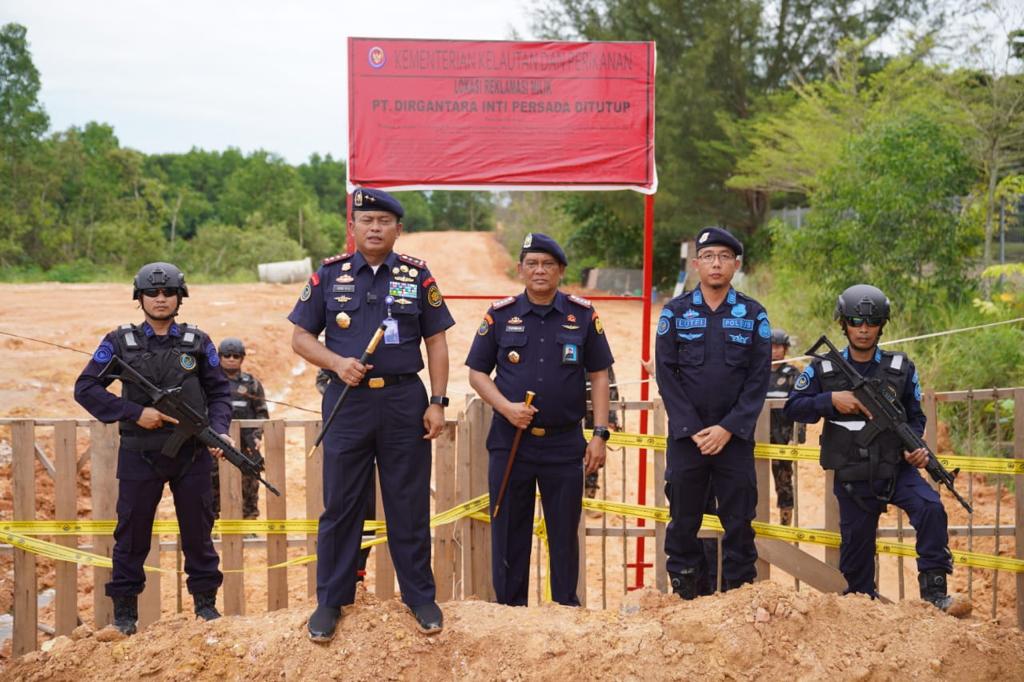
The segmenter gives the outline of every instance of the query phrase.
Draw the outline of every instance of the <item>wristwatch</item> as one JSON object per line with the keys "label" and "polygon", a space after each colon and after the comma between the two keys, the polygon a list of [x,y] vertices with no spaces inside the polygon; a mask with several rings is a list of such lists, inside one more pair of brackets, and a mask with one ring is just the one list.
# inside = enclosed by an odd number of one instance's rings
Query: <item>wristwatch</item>
{"label": "wristwatch", "polygon": [[607,427],[601,426],[595,426],[593,429],[593,436],[602,438],[603,440],[608,441],[610,437],[610,431]]}
{"label": "wristwatch", "polygon": [[446,396],[431,396],[430,401],[430,405],[439,405],[446,408],[449,404],[449,398]]}

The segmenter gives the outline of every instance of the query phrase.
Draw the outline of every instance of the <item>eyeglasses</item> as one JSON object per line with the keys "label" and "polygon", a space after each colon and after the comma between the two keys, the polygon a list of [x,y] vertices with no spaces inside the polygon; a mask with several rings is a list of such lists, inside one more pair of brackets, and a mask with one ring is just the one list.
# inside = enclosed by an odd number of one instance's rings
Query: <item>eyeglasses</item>
{"label": "eyeglasses", "polygon": [[884,318],[878,317],[847,316],[845,319],[847,325],[853,327],[859,327],[865,324],[870,327],[878,327],[884,322]]}
{"label": "eyeglasses", "polygon": [[554,260],[545,261],[525,260],[522,263],[522,267],[527,270],[535,270],[542,269],[548,271],[553,271],[557,269],[560,264]]}
{"label": "eyeglasses", "polygon": [[142,295],[150,298],[154,298],[162,295],[163,296],[169,298],[178,296],[179,291],[177,288],[149,288],[141,290]]}
{"label": "eyeglasses", "polygon": [[732,262],[737,258],[734,254],[728,253],[710,253],[706,252],[697,256],[697,259],[703,263],[708,264],[712,263],[716,260],[724,264]]}
{"label": "eyeglasses", "polygon": [[221,353],[220,356],[223,359],[241,359],[245,356],[242,354],[229,352],[227,353]]}
{"label": "eyeglasses", "polygon": [[356,224],[362,227],[370,227],[376,223],[382,228],[387,228],[394,227],[398,222],[397,218],[393,215],[375,216],[360,214],[353,220]]}

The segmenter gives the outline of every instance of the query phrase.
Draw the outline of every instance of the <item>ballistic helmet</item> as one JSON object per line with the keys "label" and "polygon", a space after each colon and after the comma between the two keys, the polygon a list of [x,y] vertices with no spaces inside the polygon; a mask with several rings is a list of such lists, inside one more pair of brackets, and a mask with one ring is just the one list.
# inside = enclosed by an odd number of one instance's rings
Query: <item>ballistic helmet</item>
{"label": "ballistic helmet", "polygon": [[864,284],[858,284],[848,288],[839,295],[834,313],[834,319],[839,320],[847,318],[861,318],[883,324],[890,318],[890,301],[881,290],[873,286]]}
{"label": "ballistic helmet", "polygon": [[179,268],[172,264],[163,262],[155,262],[141,266],[134,279],[133,300],[140,300],[143,290],[157,288],[176,289],[181,297],[188,297],[188,290],[185,281],[185,277]]}
{"label": "ballistic helmet", "polygon": [[229,353],[245,356],[245,347],[243,341],[239,338],[229,337],[222,340],[219,346],[218,351],[219,355],[223,355]]}
{"label": "ballistic helmet", "polygon": [[771,331],[770,343],[774,345],[781,345],[790,348],[791,342],[789,335],[782,328],[776,328]]}

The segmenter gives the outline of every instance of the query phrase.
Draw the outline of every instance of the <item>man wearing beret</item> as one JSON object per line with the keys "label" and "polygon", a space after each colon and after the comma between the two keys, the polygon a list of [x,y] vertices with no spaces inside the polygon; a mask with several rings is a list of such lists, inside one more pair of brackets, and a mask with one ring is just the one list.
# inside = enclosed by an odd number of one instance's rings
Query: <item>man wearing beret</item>
{"label": "man wearing beret", "polygon": [[[581,514],[584,473],[596,472],[605,462],[609,403],[609,371],[613,360],[602,323],[589,301],[557,290],[568,262],[562,248],[548,235],[533,232],[524,239],[517,270],[525,285],[525,292],[492,303],[479,327],[466,360],[473,389],[495,410],[486,445],[489,451],[489,487],[492,517],[517,429],[523,432],[498,515],[491,522],[493,582],[498,603],[525,606],[528,600],[530,556],[536,492],[539,486],[550,550],[551,593],[555,603],[579,606],[577,592],[579,553],[577,532]],[[594,420],[593,439],[586,443],[581,424],[586,412],[588,374],[591,383]],[[525,401],[527,390],[537,394],[530,406]]]}
{"label": "man wearing beret", "polygon": [[[357,251],[328,258],[307,283],[288,319],[294,324],[292,347],[301,357],[330,373],[322,404],[325,415],[335,406],[345,384],[352,388],[323,441],[323,492],[325,509],[319,520],[317,559],[317,608],[307,623],[310,639],[323,642],[333,638],[342,607],[353,603],[369,478],[376,462],[387,526],[388,543],[403,599],[426,634],[440,632],[443,616],[435,601],[435,586],[430,564],[430,511],[431,443],[444,426],[448,372],[448,353],[445,331],[454,324],[436,281],[421,260],[392,251],[402,229],[403,206],[392,196],[379,190],[361,188],[352,193],[353,219],[350,223]],[[358,360],[382,322],[387,329],[370,362],[363,364]],[[422,369],[421,341],[425,344],[431,390],[430,399],[417,373]],[[325,343],[318,342],[317,335],[326,328]]]}
{"label": "man wearing beret", "polygon": [[762,305],[730,287],[743,252],[742,244],[724,228],[702,228],[696,239],[697,255],[693,262],[701,280],[698,287],[669,301],[660,315],[656,340],[656,380],[670,420],[665,485],[672,519],[666,531],[665,550],[673,591],[688,600],[710,591],[707,582],[708,569],[698,534],[706,504],[713,498],[717,500],[718,514],[723,526],[723,589],[728,590],[754,580],[757,555],[751,522],[755,514],[757,492],[754,465],[754,428],[765,399],[770,374],[771,328]]}

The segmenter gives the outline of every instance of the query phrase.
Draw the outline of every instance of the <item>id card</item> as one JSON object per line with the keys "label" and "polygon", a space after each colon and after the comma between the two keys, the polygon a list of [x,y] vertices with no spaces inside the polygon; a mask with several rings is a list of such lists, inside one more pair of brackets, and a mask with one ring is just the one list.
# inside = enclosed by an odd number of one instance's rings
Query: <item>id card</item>
{"label": "id card", "polygon": [[386,345],[396,345],[400,343],[399,330],[397,320],[391,317],[389,317],[384,319],[385,330],[383,339]]}

